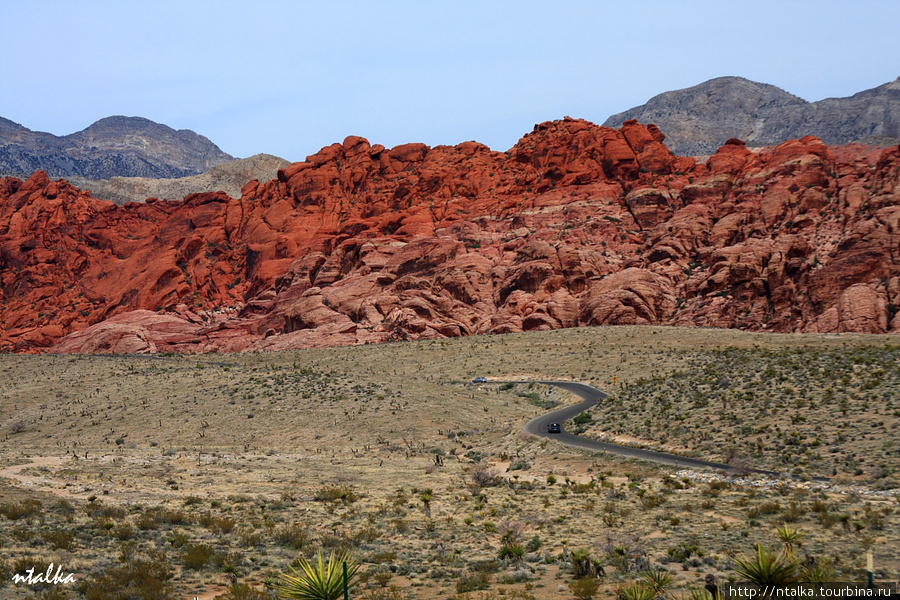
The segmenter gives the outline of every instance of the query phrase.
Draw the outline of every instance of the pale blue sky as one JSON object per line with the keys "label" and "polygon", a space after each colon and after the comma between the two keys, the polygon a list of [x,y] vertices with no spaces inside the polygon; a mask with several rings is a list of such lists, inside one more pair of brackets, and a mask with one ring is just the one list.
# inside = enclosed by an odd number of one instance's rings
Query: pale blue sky
{"label": "pale blue sky", "polygon": [[594,2],[564,1],[443,2],[339,1],[100,1],[0,0],[2,81],[0,85],[0,115],[30,128],[65,136],[109,115],[140,116],[205,135],[227,152],[242,158],[263,151],[297,161],[352,133],[389,147],[416,140],[433,146],[475,139],[497,150],[507,150],[536,123],[569,115],[600,122],[663,91],[688,87],[718,76],[735,75],[778,86],[807,100],[850,95],[900,77],[900,2],[893,0],[744,2],[739,0]]}

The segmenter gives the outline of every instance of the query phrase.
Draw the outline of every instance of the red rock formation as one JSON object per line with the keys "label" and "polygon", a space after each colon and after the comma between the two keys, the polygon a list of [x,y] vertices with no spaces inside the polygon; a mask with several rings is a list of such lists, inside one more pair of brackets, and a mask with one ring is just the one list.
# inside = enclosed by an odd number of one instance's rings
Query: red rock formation
{"label": "red rock formation", "polygon": [[180,202],[149,201],[117,207],[39,172],[25,182],[10,178],[0,181],[0,349],[17,351],[102,352],[211,351],[290,348],[625,323],[656,323],[786,331],[900,331],[900,148],[876,154],[864,147],[829,148],[812,136],[755,152],[732,139],[704,164],[669,154],[659,129],[629,121],[619,131],[569,119],[539,125],[505,154],[470,141],[451,148],[409,144],[388,149],[353,136],[279,172],[275,181],[247,183],[239,200],[220,194],[196,194]]}

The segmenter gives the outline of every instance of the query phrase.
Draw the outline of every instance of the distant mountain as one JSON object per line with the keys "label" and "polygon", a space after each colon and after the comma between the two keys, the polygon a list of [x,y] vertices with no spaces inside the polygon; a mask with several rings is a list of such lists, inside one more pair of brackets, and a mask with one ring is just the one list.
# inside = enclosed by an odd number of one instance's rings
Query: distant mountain
{"label": "distant mountain", "polygon": [[222,151],[208,139],[190,130],[175,130],[165,125],[138,117],[113,116],[99,120],[82,131],[60,137],[48,133],[32,131],[21,125],[0,117],[0,174],[18,174],[29,175],[38,170],[44,170],[52,177],[67,177],[75,175],[95,179],[106,179],[116,176],[162,178],[175,178],[199,174],[234,158]]}
{"label": "distant mountain", "polygon": [[232,160],[216,166],[202,174],[172,179],[160,179],[140,177],[113,177],[107,180],[98,180],[75,176],[65,178],[78,188],[90,190],[93,197],[112,201],[119,205],[132,201],[141,202],[151,197],[166,200],[181,200],[190,194],[223,191],[230,197],[240,198],[242,186],[255,179],[264,182],[276,178],[277,171],[288,166],[290,161],[268,154],[258,154],[248,158]]}
{"label": "distant mountain", "polygon": [[720,77],[686,89],[666,92],[652,98],[645,104],[610,117],[603,125],[616,128],[629,119],[636,119],[643,123],[654,123],[667,135],[665,143],[676,155],[711,155],[730,138],[738,138],[753,146],[775,145],[787,140],[813,135],[832,145],[860,142],[886,146],[900,143],[900,79],[846,98],[830,98],[814,102],[808,102],[777,87],[737,77]]}

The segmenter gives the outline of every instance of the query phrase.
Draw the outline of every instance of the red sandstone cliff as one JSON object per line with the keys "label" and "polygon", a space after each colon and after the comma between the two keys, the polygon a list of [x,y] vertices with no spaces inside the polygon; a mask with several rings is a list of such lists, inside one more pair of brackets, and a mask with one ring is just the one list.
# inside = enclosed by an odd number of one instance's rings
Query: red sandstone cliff
{"label": "red sandstone cliff", "polygon": [[409,144],[388,149],[353,136],[279,172],[276,181],[247,183],[239,200],[220,194],[197,194],[178,202],[113,205],[38,172],[25,182],[11,178],[0,181],[0,349],[17,351],[118,352],[275,349],[608,324],[658,323],[784,331],[900,332],[900,147],[876,152],[864,147],[831,148],[811,136],[756,153],[732,139],[704,164],[670,154],[657,127],[628,122],[619,131],[567,118],[539,125],[506,154],[470,141],[451,148]]}

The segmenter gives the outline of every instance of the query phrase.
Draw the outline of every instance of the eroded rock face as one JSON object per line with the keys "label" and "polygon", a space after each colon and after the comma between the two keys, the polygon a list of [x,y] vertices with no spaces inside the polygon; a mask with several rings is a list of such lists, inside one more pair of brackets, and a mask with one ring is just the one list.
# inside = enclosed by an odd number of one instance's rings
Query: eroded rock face
{"label": "eroded rock face", "polygon": [[900,298],[900,148],[874,153],[866,147],[830,148],[812,136],[755,152],[733,139],[703,164],[667,152],[659,129],[630,121],[617,131],[572,118],[539,125],[506,154],[473,142],[437,149],[414,143],[387,150],[355,136],[279,171],[276,180],[246,184],[239,199],[220,193],[191,195],[182,202],[149,201],[116,206],[38,172],[28,180],[0,179],[0,349],[16,351],[117,352],[267,350],[548,329],[588,325],[657,323],[784,331],[898,331]]}

